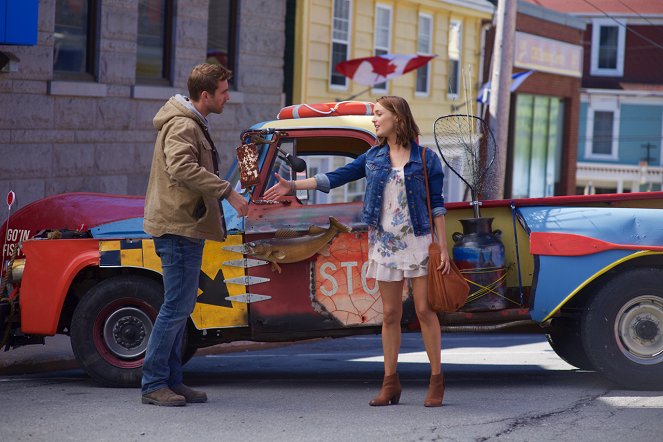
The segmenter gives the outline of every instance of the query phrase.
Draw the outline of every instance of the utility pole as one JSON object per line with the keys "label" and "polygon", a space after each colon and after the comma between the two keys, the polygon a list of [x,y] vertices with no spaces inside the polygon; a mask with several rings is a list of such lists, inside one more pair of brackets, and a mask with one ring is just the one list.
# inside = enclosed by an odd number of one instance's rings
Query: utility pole
{"label": "utility pole", "polygon": [[650,151],[656,147],[653,143],[647,142],[646,144],[642,144],[640,147],[646,149],[646,157],[640,161],[640,170],[641,178],[640,185],[646,185],[646,191],[652,191],[652,184],[648,178],[648,167],[651,163],[652,159]]}
{"label": "utility pole", "polygon": [[490,98],[489,103],[489,126],[493,132],[496,141],[497,151],[494,167],[493,182],[486,186],[486,198],[493,199],[499,199],[504,197],[507,155],[507,147],[511,88],[514,53],[517,6],[517,0],[499,0],[495,17],[496,23],[496,31],[494,43],[493,55]]}

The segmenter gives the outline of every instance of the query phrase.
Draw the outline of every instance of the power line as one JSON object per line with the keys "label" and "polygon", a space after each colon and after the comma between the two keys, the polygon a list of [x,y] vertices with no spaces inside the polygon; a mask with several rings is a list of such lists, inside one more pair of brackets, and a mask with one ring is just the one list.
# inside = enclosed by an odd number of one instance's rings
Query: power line
{"label": "power line", "polygon": [[626,25],[607,13],[597,6],[592,3],[588,0],[582,0],[586,3],[597,10],[602,13],[607,17],[614,21],[620,26],[624,28],[625,30],[630,32],[638,36],[644,40],[648,42],[659,49],[663,50],[663,46],[659,44],[638,32],[633,29],[626,26]]}
{"label": "power line", "polygon": [[618,2],[633,12],[639,17],[644,20],[651,25],[655,25],[649,19],[642,15],[637,11],[632,8],[627,4],[622,1],[623,0],[618,0]]}

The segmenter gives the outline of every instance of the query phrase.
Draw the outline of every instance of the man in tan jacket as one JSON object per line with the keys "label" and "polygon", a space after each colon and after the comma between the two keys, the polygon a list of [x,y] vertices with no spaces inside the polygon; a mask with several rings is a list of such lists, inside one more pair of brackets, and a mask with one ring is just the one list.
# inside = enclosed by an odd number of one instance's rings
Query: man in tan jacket
{"label": "man in tan jacket", "polygon": [[153,236],[156,252],[161,260],[164,285],[164,300],[150,336],[143,367],[142,390],[142,403],[169,406],[182,406],[189,402],[207,402],[206,394],[183,385],[181,356],[183,335],[187,320],[195,307],[203,248],[205,239],[222,241],[226,234],[221,200],[225,198],[241,217],[248,213],[248,202],[231,187],[230,183],[220,178],[217,152],[209,134],[207,116],[211,113],[222,113],[224,105],[230,98],[228,82],[232,73],[220,65],[201,64],[194,68],[188,80],[189,97],[175,95],[158,111],[152,123],[158,131],[145,202],[144,230]]}

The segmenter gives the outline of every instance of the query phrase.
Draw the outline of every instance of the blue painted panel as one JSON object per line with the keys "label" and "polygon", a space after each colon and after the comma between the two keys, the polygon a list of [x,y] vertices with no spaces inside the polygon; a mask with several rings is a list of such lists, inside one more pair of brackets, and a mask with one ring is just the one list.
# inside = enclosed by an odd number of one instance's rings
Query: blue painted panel
{"label": "blue painted panel", "polygon": [[663,228],[661,228],[661,219],[663,219],[663,210],[657,209],[614,208],[592,207],[524,207],[518,209],[519,214],[524,221],[529,232],[552,232],[571,233],[620,244],[649,245],[663,245]]}
{"label": "blue painted panel", "polygon": [[[611,208],[595,207],[523,207],[518,209],[518,214],[524,223],[528,232],[551,232],[576,234],[618,244],[639,245],[663,245],[663,229],[660,221],[663,217],[663,210],[655,209]],[[568,257],[562,256],[538,256],[539,264],[535,285],[532,289],[534,294],[534,305],[531,314],[534,320],[541,321],[547,316],[584,282],[602,269],[618,260],[637,252],[630,250],[613,250],[589,255]]]}
{"label": "blue painted panel", "polygon": [[654,146],[650,151],[650,164],[660,164],[661,120],[663,116],[663,106],[642,105],[622,104],[620,108],[619,159],[620,163],[625,164],[638,165],[640,161],[646,157],[646,149],[642,147],[645,143],[650,143]]}
{"label": "blue painted panel", "polygon": [[113,238],[147,238],[152,237],[143,231],[143,217],[137,217],[101,225],[89,230],[94,238],[106,239]]}
{"label": "blue painted panel", "polygon": [[537,276],[536,287],[534,287],[534,304],[530,312],[533,320],[541,322],[570,294],[579,286],[593,275],[609,265],[633,253],[632,251],[615,250],[603,252],[591,255],[577,257],[539,256],[539,271]]}
{"label": "blue painted panel", "polygon": [[587,124],[587,119],[588,103],[581,103],[580,106],[579,116],[578,137],[578,161],[584,161],[585,159],[586,130]]}
{"label": "blue painted panel", "polygon": [[3,3],[6,3],[6,8],[3,8],[5,12],[5,29],[3,41],[0,41],[6,44],[37,45],[38,11],[38,0],[4,0]]}

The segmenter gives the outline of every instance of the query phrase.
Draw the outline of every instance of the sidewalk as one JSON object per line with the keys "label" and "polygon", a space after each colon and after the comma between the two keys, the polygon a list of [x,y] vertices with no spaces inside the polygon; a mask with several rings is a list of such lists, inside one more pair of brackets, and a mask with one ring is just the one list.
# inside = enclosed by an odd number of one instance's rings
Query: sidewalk
{"label": "sidewalk", "polygon": [[[70,337],[63,335],[58,335],[51,337],[45,337],[45,345],[31,345],[20,347],[6,352],[0,348],[0,375],[10,375],[25,374],[72,369],[80,367],[74,356],[70,343]],[[290,342],[262,342],[239,341],[217,345],[197,350],[196,356],[266,349],[294,344]]]}

